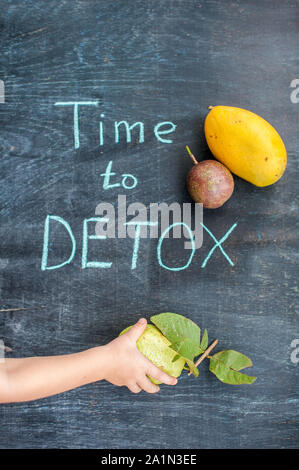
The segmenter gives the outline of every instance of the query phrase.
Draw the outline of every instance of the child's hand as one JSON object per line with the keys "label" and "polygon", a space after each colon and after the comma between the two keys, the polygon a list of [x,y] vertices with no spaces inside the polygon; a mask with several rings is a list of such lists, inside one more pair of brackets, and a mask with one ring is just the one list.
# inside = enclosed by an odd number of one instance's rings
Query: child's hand
{"label": "child's hand", "polygon": [[174,385],[177,383],[177,379],[168,375],[157,367],[141,353],[137,350],[136,342],[144,331],[147,323],[145,319],[140,319],[131,329],[108,344],[104,348],[107,354],[107,370],[104,378],[113,384],[119,386],[127,386],[131,392],[138,393],[143,390],[149,393],[155,393],[159,391],[159,387],[151,382],[148,375],[165,384]]}
{"label": "child's hand", "polygon": [[61,393],[86,384],[105,379],[118,386],[126,385],[132,392],[139,393],[142,389],[150,393],[159,392],[159,387],[153,384],[147,376],[151,376],[163,383],[173,385],[177,383],[176,378],[171,377],[155,366],[142,354],[137,349],[136,342],[145,329],[147,321],[143,318],[127,332],[105,346],[99,346],[76,353],[58,356],[18,358],[7,358],[4,363],[0,364],[0,403],[29,401]]}

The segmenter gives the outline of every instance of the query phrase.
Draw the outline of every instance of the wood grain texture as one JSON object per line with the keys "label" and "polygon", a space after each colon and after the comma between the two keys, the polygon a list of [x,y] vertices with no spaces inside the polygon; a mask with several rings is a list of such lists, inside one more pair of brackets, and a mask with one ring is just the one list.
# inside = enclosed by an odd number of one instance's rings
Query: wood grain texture
{"label": "wood grain texture", "polygon": [[[250,373],[259,377],[253,386],[235,387],[222,384],[208,372],[207,364],[201,364],[199,379],[182,376],[174,390],[164,387],[157,396],[135,395],[106,383],[94,384],[56,397],[25,404],[0,405],[0,448],[7,448],[287,448],[298,447],[298,366],[290,361],[290,343],[298,334],[298,215],[298,104],[292,104],[289,97],[291,79],[298,77],[298,30],[296,1],[272,1],[170,0],[125,2],[112,0],[98,1],[2,1],[0,16],[0,78],[6,82],[6,104],[0,104],[0,217],[0,288],[2,309],[26,307],[30,310],[0,313],[0,336],[12,350],[11,357],[68,353],[107,342],[140,317],[166,311],[173,311],[190,317],[209,332],[210,339],[219,338],[217,350],[233,348],[250,356],[255,366]],[[135,174],[140,182],[135,190],[127,193],[128,202],[190,202],[185,186],[185,175],[192,165],[183,148],[187,143],[198,157],[211,158],[203,134],[203,122],[209,105],[216,104],[239,106],[260,114],[277,128],[286,144],[289,159],[286,174],[275,186],[261,190],[237,178],[234,196],[224,207],[214,211],[205,211],[204,223],[220,239],[234,222],[239,224],[223,246],[236,265],[232,268],[217,249],[204,270],[200,265],[214,242],[207,234],[190,267],[182,272],[169,272],[159,267],[156,257],[156,240],[143,240],[137,270],[130,272],[131,239],[109,241],[102,252],[97,248],[92,252],[114,262],[111,270],[80,269],[83,218],[93,217],[96,205],[103,200],[114,203],[122,190],[102,192],[99,177],[111,159],[116,172]],[[42,272],[40,268],[44,220],[47,214],[59,215],[69,222],[77,239],[78,251],[72,265],[59,270]],[[114,143],[112,122],[122,119],[145,122],[145,143]],[[72,109],[54,107],[56,101],[77,100],[100,100],[100,109],[80,109],[81,148],[73,150]],[[178,125],[171,145],[158,143],[152,132],[156,122],[169,120]],[[165,256],[177,264],[184,263],[186,256],[182,242],[167,243]],[[105,147],[98,147],[99,113],[105,113]],[[56,254],[62,255],[68,240],[57,230],[55,242]]]}

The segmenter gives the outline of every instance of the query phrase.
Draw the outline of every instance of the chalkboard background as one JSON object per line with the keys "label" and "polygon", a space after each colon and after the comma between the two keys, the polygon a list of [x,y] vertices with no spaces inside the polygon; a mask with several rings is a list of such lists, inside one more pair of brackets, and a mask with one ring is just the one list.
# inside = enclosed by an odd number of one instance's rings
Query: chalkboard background
{"label": "chalkboard background", "polygon": [[[297,1],[218,1],[172,0],[123,2],[119,1],[3,1],[1,5],[1,32],[0,77],[6,85],[5,104],[0,105],[1,243],[0,280],[2,309],[21,308],[27,309],[0,313],[0,336],[12,350],[8,357],[70,353],[110,341],[125,327],[142,317],[165,311],[184,313],[210,332],[210,339],[219,338],[221,349],[234,348],[252,357],[254,367],[250,373],[259,377],[254,385],[238,387],[221,384],[202,364],[198,380],[183,374],[175,388],[164,387],[158,395],[133,394],[104,382],[94,384],[51,398],[24,404],[0,405],[0,448],[234,448],[289,448],[298,446],[298,388],[295,383],[298,366],[290,361],[291,341],[298,336],[295,308],[298,288],[296,213],[299,105],[290,101],[290,83],[298,74],[298,24],[296,20]],[[126,194],[128,202],[191,202],[185,187],[185,177],[192,164],[183,147],[187,143],[199,158],[211,158],[202,132],[208,104],[238,105],[260,114],[276,127],[285,141],[288,153],[288,166],[284,177],[273,187],[259,189],[238,178],[234,195],[222,209],[204,212],[204,223],[219,240],[235,222],[239,224],[222,246],[235,264],[232,268],[217,248],[204,269],[201,264],[214,243],[207,233],[189,268],[178,272],[167,271],[158,265],[156,254],[157,240],[142,240],[137,269],[131,270],[132,239],[91,243],[90,256],[114,263],[110,269],[80,269],[83,219],[95,216],[95,206],[102,201],[116,203],[118,194]],[[78,242],[74,262],[63,268],[51,271],[41,271],[44,220],[48,214],[58,215],[68,221]],[[130,192],[119,188],[103,191],[101,175],[111,159],[116,174],[133,173],[138,179],[138,186]],[[127,143],[123,134],[118,144],[114,143],[113,123],[124,119],[131,123],[142,120],[145,126],[145,143]],[[72,107],[54,107],[56,101],[99,100],[99,108],[80,108],[80,149],[74,149]],[[63,229],[52,227],[51,264],[69,255],[70,243]],[[165,242],[164,261],[170,265],[183,265],[187,259],[182,240]],[[177,126],[170,145],[158,142],[153,133],[154,126],[160,121],[173,121]],[[98,136],[100,113],[105,113],[105,145],[100,148]]]}

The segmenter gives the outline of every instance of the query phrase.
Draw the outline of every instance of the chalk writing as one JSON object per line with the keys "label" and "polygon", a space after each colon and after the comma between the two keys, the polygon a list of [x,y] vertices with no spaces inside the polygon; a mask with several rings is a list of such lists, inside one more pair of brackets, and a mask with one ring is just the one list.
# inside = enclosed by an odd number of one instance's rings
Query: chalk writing
{"label": "chalk writing", "polygon": [[[78,149],[80,146],[79,111],[79,106],[94,106],[98,107],[100,101],[96,100],[97,101],[74,101],[56,102],[54,106],[73,106],[73,124],[74,148]],[[138,138],[135,140],[139,143],[144,143],[144,123],[140,121],[135,122],[130,125],[127,121],[124,120],[120,121],[114,121],[114,140],[117,145],[120,141],[120,128],[125,130],[126,140],[127,144],[132,142],[132,132],[135,128],[139,128]],[[161,136],[173,133],[176,129],[177,125],[170,121],[164,121],[156,124],[153,131],[158,142],[170,144],[174,141]],[[105,128],[103,120],[99,121],[99,146],[104,146],[104,132]],[[102,113],[99,117],[104,118],[106,115]]]}
{"label": "chalk writing", "polygon": [[[69,224],[62,218],[58,216],[52,215],[47,215],[45,222],[44,231],[43,250],[41,266],[41,271],[48,270],[58,269],[68,264],[73,260],[76,250],[76,241],[72,231]],[[67,260],[58,265],[51,266],[47,266],[48,260],[49,242],[50,220],[54,220],[60,223],[64,226],[68,233],[71,239],[72,245],[72,249],[71,254]]]}
{"label": "chalk writing", "polygon": [[[176,125],[173,123],[169,121],[165,122],[162,122],[157,124],[154,129],[154,133],[158,141],[162,142],[163,143],[171,144],[173,141],[170,139],[165,139],[161,137],[161,135],[165,135],[174,132],[176,128]],[[163,126],[168,126],[166,125],[171,126],[167,129],[161,130],[159,129]]]}
{"label": "chalk writing", "polygon": [[85,219],[83,223],[83,235],[82,258],[82,270],[89,267],[96,268],[109,268],[112,266],[112,262],[87,261],[88,255],[88,239],[104,239],[108,238],[104,235],[88,235],[88,222],[106,223],[110,220],[107,218],[92,217],[94,218]]}
{"label": "chalk writing", "polygon": [[[83,220],[81,265],[82,269],[91,268],[107,269],[112,267],[112,261],[88,261],[88,248],[89,240],[104,240],[108,238],[115,238],[116,220],[118,231],[118,238],[124,238],[128,236],[134,239],[131,263],[131,270],[135,270],[137,266],[140,247],[140,239],[148,237],[147,228],[150,227],[150,238],[154,237],[158,239],[157,247],[157,258],[159,266],[170,271],[181,271],[189,267],[193,259],[196,250],[202,246],[202,228],[208,233],[215,243],[202,262],[201,267],[205,268],[215,250],[219,248],[223,256],[232,267],[234,264],[223,248],[222,244],[238,224],[234,223],[224,236],[218,241],[209,229],[202,223],[202,204],[195,204],[195,230],[191,231],[191,210],[190,203],[183,203],[183,220],[182,222],[181,205],[177,203],[168,204],[164,203],[152,203],[149,207],[150,220],[147,220],[147,208],[144,204],[136,202],[131,204],[126,209],[126,196],[118,195],[118,217],[116,218],[115,209],[112,204],[101,202],[95,210],[96,215],[102,215]],[[41,271],[59,269],[69,264],[73,261],[76,251],[76,239],[68,222],[58,216],[52,215],[47,215],[44,226],[43,250],[41,264]],[[68,258],[58,264],[48,265],[50,231],[50,221],[61,224],[69,235],[72,245],[71,253]],[[183,248],[191,250],[185,265],[169,267],[162,259],[162,246],[165,238],[168,238],[171,230],[174,238],[181,238],[182,228],[186,241]],[[121,187],[126,190],[133,190],[138,184],[137,177],[129,173],[123,173],[119,175],[112,169],[114,161],[110,160],[104,172],[99,175],[103,178],[102,188],[104,191]],[[114,121],[114,133],[115,143],[119,143],[121,131],[125,131],[127,144],[132,141],[132,132],[138,132],[138,143],[144,143],[144,123],[138,120],[132,124],[125,120],[120,121]],[[76,150],[80,147],[79,106],[86,106],[99,107],[99,100],[93,101],[57,101],[54,106],[73,106],[73,124],[74,146]],[[158,142],[169,144],[173,142],[168,135],[174,132],[177,126],[172,121],[165,121],[155,124],[153,132]],[[104,120],[99,121],[99,145],[104,146]],[[94,234],[89,234],[88,227],[91,222],[96,223]],[[158,238],[158,224],[160,214],[162,235]],[[126,214],[134,216],[130,221],[126,222]],[[172,216],[172,224],[169,224],[170,212]],[[101,119],[105,118],[105,113],[100,113]]]}
{"label": "chalk writing", "polygon": [[122,186],[124,189],[128,189],[129,190],[133,189],[137,186],[138,182],[137,178],[134,175],[130,174],[122,174],[122,179],[121,183],[111,183],[110,181],[111,177],[116,175],[116,173],[111,171],[112,169],[113,161],[109,161],[109,162],[104,173],[100,173],[102,174],[100,176],[104,177],[103,184],[103,189],[106,190]]}
{"label": "chalk writing", "polygon": [[135,233],[133,250],[132,257],[131,268],[132,270],[136,269],[137,265],[138,255],[140,242],[141,228],[143,226],[152,226],[157,224],[157,222],[145,221],[131,221],[126,223],[126,225],[134,225],[135,227]]}
{"label": "chalk writing", "polygon": [[55,106],[73,106],[73,124],[74,142],[74,146],[77,150],[80,146],[79,122],[79,116],[78,109],[79,111],[79,106],[98,106],[99,102],[97,101],[71,101],[69,102],[57,102],[56,101]]}
{"label": "chalk writing", "polygon": [[[189,225],[183,222],[177,222],[169,225],[163,232],[159,238],[157,246],[157,259],[160,267],[170,271],[180,271],[188,268],[192,262],[196,249],[195,237]],[[47,270],[59,269],[71,263],[74,257],[76,250],[76,242],[75,237],[68,222],[58,216],[52,215],[48,215],[45,220],[43,249],[41,267],[42,271]],[[110,268],[113,262],[95,261],[88,261],[88,239],[104,240],[109,238],[112,234],[115,235],[115,228],[114,223],[109,227],[109,217],[105,217],[92,217],[83,221],[82,252],[81,264],[83,269],[90,268]],[[164,239],[167,238],[170,231],[174,231],[177,226],[184,229],[185,235],[187,234],[190,240],[191,246],[191,252],[186,263],[182,266],[170,267],[163,262],[161,252]],[[48,266],[50,223],[51,219],[63,225],[70,237],[72,245],[72,250],[69,258],[59,264]],[[123,238],[127,235],[134,239],[131,266],[131,270],[136,269],[141,238],[146,238],[147,231],[147,227],[151,227],[156,226],[158,222],[145,220],[138,220],[138,215],[132,220],[121,225],[128,227],[128,232],[125,230],[121,238]],[[203,223],[203,227],[215,242],[215,244],[203,261],[201,267],[205,268],[209,260],[216,248],[219,248],[223,255],[232,267],[234,264],[222,247],[222,244],[238,224],[236,222],[219,241]],[[97,226],[107,224],[107,231],[106,233],[98,227],[95,234],[88,234],[88,224],[93,221]],[[98,207],[99,213],[108,208]],[[141,228],[146,230],[141,234]],[[129,230],[131,226],[132,231]]]}
{"label": "chalk writing", "polygon": [[144,124],[141,122],[136,122],[132,125],[130,127],[127,121],[119,121],[121,122],[116,122],[114,123],[115,129],[115,143],[119,143],[119,127],[120,125],[124,125],[126,130],[126,138],[128,143],[132,142],[131,141],[131,130],[135,128],[137,126],[139,126],[139,136],[138,140],[139,144],[144,142]]}
{"label": "chalk writing", "polygon": [[[185,269],[188,268],[191,263],[196,250],[195,245],[193,233],[188,225],[182,222],[178,222],[180,223],[174,223],[172,224],[165,230],[164,231],[159,239],[157,247],[157,254],[159,265],[164,268],[171,271],[180,271]],[[165,265],[162,261],[161,255],[161,251],[162,243],[164,239],[166,234],[172,229],[178,225],[182,226],[186,229],[189,234],[191,243],[192,250],[190,254],[187,262],[185,265],[178,267],[170,267]]]}
{"label": "chalk writing", "polygon": [[230,234],[235,228],[237,225],[237,223],[233,224],[232,226],[227,232],[221,239],[220,241],[217,240],[209,229],[202,223],[201,224],[202,226],[207,232],[211,237],[215,243],[215,244],[206,257],[201,266],[204,269],[208,261],[217,247],[218,247],[231,266],[234,266],[234,264],[224,250],[222,246],[222,243],[227,239]]}

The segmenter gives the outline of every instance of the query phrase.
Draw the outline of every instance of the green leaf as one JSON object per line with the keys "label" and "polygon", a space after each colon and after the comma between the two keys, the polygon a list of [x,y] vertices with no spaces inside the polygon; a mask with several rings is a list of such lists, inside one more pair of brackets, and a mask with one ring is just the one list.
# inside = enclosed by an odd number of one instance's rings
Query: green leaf
{"label": "green leaf", "polygon": [[177,354],[173,357],[172,362],[172,363],[178,360],[181,356],[178,354]]}
{"label": "green leaf", "polygon": [[208,334],[206,329],[205,328],[200,345],[200,349],[204,352],[207,349],[208,345]]}
{"label": "green leaf", "polygon": [[214,359],[218,359],[224,363],[228,366],[238,371],[247,367],[252,367],[252,361],[248,357],[241,353],[237,351],[233,350],[227,350],[216,353],[213,357]]}
{"label": "green leaf", "polygon": [[171,347],[182,356],[186,357],[192,361],[195,357],[201,353],[200,344],[200,328],[194,322],[183,316],[173,313],[162,313],[151,317],[151,320],[154,324],[171,343]]}
{"label": "green leaf", "polygon": [[171,348],[175,350],[178,354],[191,360],[192,360],[197,356],[203,352],[198,345],[195,344],[192,339],[187,338],[175,343],[171,343]]}
{"label": "green leaf", "polygon": [[210,363],[209,370],[216,375],[217,378],[224,383],[236,385],[243,384],[249,384],[253,383],[256,379],[256,377],[250,376],[239,372],[241,369],[252,366],[252,361],[248,357],[243,354],[233,350],[227,350],[216,353],[214,356],[210,357]]}
{"label": "green leaf", "polygon": [[192,321],[182,315],[166,312],[168,313],[162,313],[151,317],[152,322],[171,343],[171,348],[177,352],[181,356],[185,359],[193,375],[198,376],[198,370],[194,364],[194,358],[203,352],[200,346],[200,328]]}

